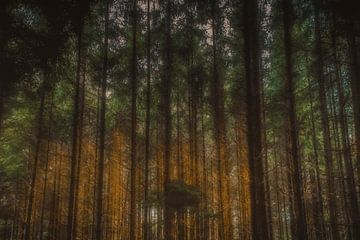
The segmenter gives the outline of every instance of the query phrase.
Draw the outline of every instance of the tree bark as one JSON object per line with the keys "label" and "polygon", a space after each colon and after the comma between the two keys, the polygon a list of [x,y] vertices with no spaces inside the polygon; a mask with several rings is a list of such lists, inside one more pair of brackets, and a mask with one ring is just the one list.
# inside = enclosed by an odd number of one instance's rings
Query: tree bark
{"label": "tree bark", "polygon": [[76,179],[76,171],[78,163],[78,146],[79,124],[79,114],[80,92],[81,73],[82,55],[82,41],[83,19],[79,18],[79,28],[77,34],[77,64],[75,86],[75,91],[73,103],[74,104],[73,108],[72,143],[71,159],[70,174],[70,181],[69,192],[68,207],[67,230],[67,240],[72,240],[74,232],[74,211]]}
{"label": "tree bark", "polygon": [[288,130],[289,144],[288,146],[289,156],[291,160],[290,170],[293,193],[295,218],[296,224],[296,232],[293,233],[294,239],[307,239],[307,228],[305,210],[305,205],[303,195],[301,172],[301,167],[299,158],[298,139],[296,112],[296,106],[294,92],[294,82],[293,57],[292,28],[292,4],[291,0],[282,0],[283,8],[284,39],[285,57],[285,88],[286,96],[287,112]]}
{"label": "tree bark", "polygon": [[101,84],[100,110],[99,131],[99,157],[97,170],[98,170],[97,176],[96,201],[96,215],[95,238],[97,240],[102,240],[102,226],[103,204],[103,199],[104,177],[104,173],[105,151],[105,128],[106,98],[107,77],[108,57],[108,36],[109,14],[109,1],[107,0],[105,3],[105,29],[103,55],[103,64]]}
{"label": "tree bark", "polygon": [[[358,226],[360,225],[360,215],[357,195],[356,192],[356,187],[355,178],[352,160],[352,156],[350,142],[349,137],[348,122],[347,117],[345,111],[345,98],[344,93],[343,84],[339,67],[339,63],[336,46],[337,46],[336,29],[336,16],[332,16],[334,17],[333,24],[334,30],[333,28],[331,39],[332,48],[334,56],[336,86],[338,94],[339,102],[339,116],[341,136],[345,166],[346,175],[347,175],[346,179],[348,190],[348,196],[350,203],[351,209],[350,213],[352,232],[354,239],[360,238],[360,231]],[[355,140],[357,150],[360,145],[360,141]],[[352,56],[351,61],[356,60],[357,62],[357,56]],[[360,134],[358,136],[355,130],[355,139],[360,138]],[[354,55],[353,51],[357,51],[354,45],[355,49],[349,53]],[[360,122],[360,115],[358,119],[354,120],[354,122],[358,121]],[[353,97],[353,101],[356,101],[357,97]],[[359,127],[360,125],[356,126],[356,122],[354,127]],[[353,69],[353,71],[358,71],[357,69]],[[353,40],[349,39],[350,43]]]}
{"label": "tree bark", "polygon": [[145,190],[144,191],[144,200],[145,204],[144,211],[144,230],[143,228],[144,236],[144,240],[148,240],[151,239],[151,232],[149,226],[149,214],[150,214],[148,206],[149,176],[150,147],[150,124],[151,92],[151,40],[150,5],[150,0],[147,0],[147,17],[146,21],[147,27],[146,52],[146,63],[147,67],[146,72],[146,109],[145,132],[145,158],[144,179],[145,181],[144,186]]}
{"label": "tree bark", "polygon": [[266,202],[264,180],[264,174],[262,152],[263,152],[261,114],[260,74],[259,64],[260,58],[259,43],[258,20],[258,1],[250,0],[244,0],[244,38],[245,43],[244,47],[245,55],[245,71],[247,95],[247,120],[248,132],[247,136],[249,156],[250,180],[251,204],[251,213],[252,235],[252,239],[261,239],[265,240],[269,239],[269,233],[268,220],[266,208]]}
{"label": "tree bark", "polygon": [[37,178],[38,172],[38,165],[40,153],[41,143],[43,135],[43,125],[45,106],[46,88],[46,84],[48,80],[46,75],[43,80],[43,83],[40,90],[41,97],[40,102],[40,107],[38,112],[37,121],[38,125],[37,130],[35,151],[34,155],[34,159],[32,167],[32,172],[30,186],[28,201],[26,209],[26,216],[24,230],[24,240],[29,240],[31,237],[31,230],[30,230],[32,219],[33,210],[34,204],[35,186]]}
{"label": "tree bark", "polygon": [[129,218],[130,240],[136,240],[136,219],[137,215],[136,202],[136,188],[137,164],[136,155],[137,115],[137,67],[137,43],[136,45],[137,37],[137,0],[133,0],[132,11],[132,54],[129,67],[130,67],[131,94],[131,145],[130,150],[131,154],[130,159],[130,214]]}
{"label": "tree bark", "polygon": [[[172,38],[171,34],[172,20],[172,1],[168,0],[164,3],[165,13],[165,27],[163,57],[164,63],[162,75],[161,98],[162,130],[163,161],[164,166],[163,168],[164,190],[166,195],[168,190],[167,185],[171,180],[171,143],[172,128],[171,105],[171,89],[173,78],[173,59]],[[163,212],[164,220],[164,238],[170,240],[174,239],[174,231],[173,224],[174,212],[170,207],[166,205]]]}
{"label": "tree bark", "polygon": [[324,150],[324,154],[326,170],[326,174],[328,197],[328,204],[330,216],[330,222],[332,237],[335,240],[340,239],[339,234],[337,220],[337,206],[335,196],[336,192],[335,191],[333,157],[331,146],[331,138],[329,124],[329,117],[326,98],[325,78],[324,73],[323,53],[321,39],[320,13],[319,8],[320,0],[315,0],[314,4],[315,6],[315,41],[316,75],[318,83],[318,91],[320,103],[320,112],[321,122],[323,134]]}

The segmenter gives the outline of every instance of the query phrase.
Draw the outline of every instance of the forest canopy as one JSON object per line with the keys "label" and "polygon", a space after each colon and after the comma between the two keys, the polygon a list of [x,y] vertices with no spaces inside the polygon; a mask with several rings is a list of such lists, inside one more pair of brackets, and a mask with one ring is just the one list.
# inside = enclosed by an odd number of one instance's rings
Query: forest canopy
{"label": "forest canopy", "polygon": [[123,239],[136,240],[223,240],[242,239],[269,240],[273,239],[324,240],[360,239],[360,3],[356,0],[100,0],[0,0],[0,239],[9,240],[79,240]]}

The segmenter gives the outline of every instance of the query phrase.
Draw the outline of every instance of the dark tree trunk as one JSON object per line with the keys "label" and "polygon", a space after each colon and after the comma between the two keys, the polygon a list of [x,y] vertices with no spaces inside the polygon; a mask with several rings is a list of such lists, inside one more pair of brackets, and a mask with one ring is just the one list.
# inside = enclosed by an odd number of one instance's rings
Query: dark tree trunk
{"label": "dark tree trunk", "polygon": [[137,118],[136,104],[137,92],[137,47],[136,43],[137,39],[137,0],[133,0],[132,13],[132,54],[129,67],[130,67],[131,94],[131,141],[130,172],[130,219],[129,223],[130,235],[130,240],[136,240],[136,219],[137,215],[136,202],[136,185],[137,167],[136,152]]}
{"label": "dark tree trunk", "polygon": [[[360,181],[360,77],[359,62],[358,49],[355,32],[356,33],[355,22],[348,22],[349,27],[347,36],[349,48],[350,64],[351,77],[350,78],[352,98],[353,114],[354,118],[355,138],[355,156],[356,160],[355,164],[357,168],[358,181]],[[359,226],[360,220],[358,217],[354,226]],[[357,232],[359,237],[360,233]],[[357,231],[360,231],[358,227]]]}
{"label": "dark tree trunk", "polygon": [[[344,93],[343,84],[339,67],[339,63],[336,46],[337,46],[336,27],[336,18],[337,17],[333,16],[333,26],[334,28],[332,32],[332,48],[334,56],[335,67],[336,71],[335,74],[336,86],[338,94],[339,102],[339,116],[341,136],[346,175],[346,181],[348,189],[348,197],[350,202],[351,210],[350,212],[351,224],[354,239],[360,238],[360,231],[358,226],[360,225],[360,215],[357,195],[356,192],[356,187],[354,171],[352,160],[352,156],[350,142],[349,137],[348,122],[345,110],[345,105],[346,103]],[[360,140],[358,143],[356,139],[360,137],[355,130],[355,136],[356,150],[360,144]],[[357,51],[355,47],[350,53],[353,55],[353,51]],[[353,97],[353,101],[356,101],[357,97]],[[358,119],[353,122],[360,121],[360,116]],[[356,126],[356,122],[354,127],[359,127],[360,125]],[[357,59],[357,56],[352,56],[356,59]],[[354,71],[358,71],[357,69],[353,69]],[[350,43],[353,40],[349,39]]]}
{"label": "dark tree trunk", "polygon": [[312,192],[313,198],[313,216],[315,231],[315,236],[319,239],[326,239],[326,229],[324,223],[324,207],[322,193],[322,188],[320,176],[320,169],[318,155],[318,146],[316,137],[316,133],[315,120],[313,102],[313,98],[310,79],[308,81],[310,107],[311,133],[311,137],[313,148],[313,156],[314,172],[314,176],[316,181],[312,184],[314,185]]}
{"label": "dark tree trunk", "polygon": [[[85,73],[81,83],[81,87],[79,113],[79,120],[80,126],[78,140],[78,156],[77,154],[78,161],[76,169],[76,175],[75,190],[74,203],[73,232],[73,239],[77,239],[77,227],[78,209],[80,180],[81,172],[82,153],[83,133],[83,129],[84,129],[83,125],[84,119],[85,97]],[[84,73],[85,71],[85,66],[84,68]]]}
{"label": "dark tree trunk", "polygon": [[39,239],[41,240],[43,239],[44,225],[44,218],[46,205],[45,200],[46,202],[46,197],[48,190],[47,184],[48,180],[49,164],[49,160],[51,136],[51,129],[53,122],[52,120],[53,116],[52,112],[53,108],[53,93],[54,95],[53,91],[51,94],[51,98],[49,114],[48,126],[47,141],[47,147],[45,165],[45,170],[44,168],[45,173],[43,189],[42,204],[40,219],[40,235]]}
{"label": "dark tree trunk", "polygon": [[150,214],[148,206],[149,176],[149,172],[150,150],[150,113],[151,107],[150,103],[151,99],[151,36],[150,13],[150,0],[147,0],[147,28],[146,51],[146,83],[146,109],[145,132],[145,158],[144,179],[145,181],[144,186],[145,190],[144,191],[144,200],[145,204],[144,213],[144,240],[148,240],[151,239],[151,233],[149,223],[150,221],[149,216]]}
{"label": "dark tree trunk", "polygon": [[102,240],[102,227],[103,205],[103,199],[104,177],[104,173],[105,151],[105,128],[106,98],[107,77],[108,57],[108,36],[109,14],[109,1],[105,1],[105,28],[103,52],[103,64],[101,84],[100,110],[99,129],[99,157],[97,170],[97,177],[96,200],[96,215],[95,238],[97,240]]}
{"label": "dark tree trunk", "polygon": [[320,105],[320,114],[322,127],[324,147],[324,154],[326,170],[326,174],[328,195],[328,204],[330,216],[330,224],[332,236],[333,239],[336,240],[340,239],[337,221],[337,205],[335,197],[336,192],[334,178],[333,156],[331,146],[331,139],[329,123],[329,117],[326,98],[326,92],[324,70],[323,55],[321,33],[319,5],[321,0],[315,0],[315,41],[316,75],[318,82],[318,90]]}
{"label": "dark tree trunk", "polygon": [[213,47],[212,52],[213,63],[212,69],[213,73],[212,94],[212,101],[214,112],[214,124],[217,166],[218,181],[219,205],[218,210],[221,214],[220,216],[219,239],[232,239],[232,231],[231,214],[229,190],[229,169],[227,156],[226,129],[224,106],[224,97],[223,80],[220,74],[219,63],[220,65],[220,52],[218,48],[218,41],[220,26],[221,26],[217,19],[221,19],[219,12],[220,11],[217,0],[211,0],[211,8],[212,40]]}
{"label": "dark tree trunk", "polygon": [[293,198],[296,227],[296,232],[293,233],[294,239],[307,239],[307,228],[305,210],[305,205],[303,197],[301,171],[301,167],[299,158],[298,139],[296,109],[294,91],[294,82],[293,57],[292,28],[292,4],[291,0],[283,0],[283,13],[284,35],[285,59],[285,87],[287,108],[287,120],[289,143],[288,149],[290,160],[291,158],[290,170],[293,193]]}
{"label": "dark tree trunk", "polygon": [[[165,13],[165,28],[163,56],[164,61],[161,91],[162,98],[161,103],[162,123],[163,139],[163,152],[164,170],[163,174],[164,178],[164,190],[166,195],[167,190],[166,185],[170,182],[171,178],[170,174],[171,164],[171,136],[172,128],[171,111],[171,88],[173,77],[173,60],[172,39],[171,35],[172,17],[172,1],[168,0],[164,3]],[[170,240],[174,239],[173,232],[173,222],[174,214],[169,206],[165,206],[164,211],[164,231],[165,239]]]}
{"label": "dark tree trunk", "polygon": [[77,64],[75,85],[74,104],[73,108],[72,143],[71,159],[70,174],[70,182],[69,191],[68,208],[67,231],[67,240],[72,240],[74,236],[74,210],[75,198],[76,176],[76,171],[78,163],[78,148],[79,126],[79,107],[81,99],[80,92],[81,73],[82,55],[82,40],[83,42],[82,35],[83,21],[81,18],[79,21],[79,28],[77,34]]}
{"label": "dark tree trunk", "polygon": [[24,240],[29,240],[31,237],[30,229],[32,220],[32,216],[34,204],[35,186],[38,173],[39,158],[42,138],[43,136],[43,124],[45,107],[46,87],[46,83],[49,79],[46,79],[47,75],[45,75],[42,86],[40,90],[41,97],[40,102],[40,107],[38,112],[37,121],[38,125],[37,130],[36,147],[35,145],[34,159],[32,167],[32,172],[30,186],[28,201],[26,209],[26,216],[24,230]]}
{"label": "dark tree trunk", "polygon": [[259,64],[260,58],[259,43],[258,20],[258,1],[250,0],[244,0],[244,13],[245,67],[245,71],[247,95],[247,120],[248,132],[247,136],[248,142],[250,177],[251,207],[252,238],[265,240],[269,239],[268,216],[267,218],[264,178],[264,174],[262,152],[262,136],[261,111],[260,74]]}

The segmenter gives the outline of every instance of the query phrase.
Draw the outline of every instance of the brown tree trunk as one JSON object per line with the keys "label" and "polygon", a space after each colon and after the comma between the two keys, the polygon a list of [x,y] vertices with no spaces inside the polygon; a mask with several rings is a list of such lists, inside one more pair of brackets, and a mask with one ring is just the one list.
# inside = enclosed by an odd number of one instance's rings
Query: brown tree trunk
{"label": "brown tree trunk", "polygon": [[143,228],[144,236],[144,240],[151,240],[151,229],[149,225],[150,221],[149,216],[150,212],[148,207],[149,175],[150,148],[150,110],[151,104],[150,106],[151,96],[151,36],[150,13],[150,0],[147,0],[147,17],[146,21],[147,25],[146,53],[146,85],[147,90],[146,91],[146,109],[145,132],[145,159],[144,178],[145,182],[144,183],[144,200],[145,204],[144,211],[144,230]]}
{"label": "brown tree trunk", "polygon": [[49,114],[48,126],[47,141],[47,147],[46,154],[45,167],[44,171],[45,171],[44,181],[43,190],[42,195],[43,193],[42,200],[42,205],[40,219],[40,235],[39,239],[42,240],[43,238],[44,224],[45,206],[46,196],[48,191],[47,184],[48,180],[49,164],[49,160],[51,136],[51,128],[53,123],[52,121],[53,99],[53,93],[54,95],[53,91],[51,94],[51,98]]}
{"label": "brown tree trunk", "polygon": [[[164,3],[165,13],[165,26],[164,57],[164,61],[162,81],[161,92],[162,98],[161,102],[162,124],[162,129],[163,137],[162,135],[163,155],[164,167],[163,171],[164,183],[164,190],[167,195],[167,185],[171,180],[171,136],[172,128],[171,105],[171,88],[173,77],[173,60],[172,39],[171,35],[172,17],[172,1],[168,0]],[[174,231],[173,225],[174,213],[172,209],[168,206],[165,206],[164,211],[164,233],[165,239],[170,240],[174,239],[173,235]]]}
{"label": "brown tree trunk", "polygon": [[[336,29],[336,16],[333,16],[334,28],[332,32],[331,42],[333,51],[335,64],[336,74],[335,78],[339,101],[339,116],[341,136],[345,167],[346,175],[346,181],[348,189],[348,197],[350,202],[351,210],[350,212],[351,224],[354,239],[360,238],[360,231],[358,226],[360,225],[360,215],[357,195],[356,192],[356,187],[355,178],[352,160],[352,156],[350,142],[349,137],[348,122],[347,117],[345,111],[345,98],[344,93],[343,84],[339,67],[339,63],[336,46],[337,46]],[[355,99],[353,98],[356,102],[356,96]],[[355,49],[353,51],[356,51],[356,47]],[[357,59],[357,56],[354,57]],[[357,137],[355,132],[356,139]],[[352,51],[350,53],[353,54]],[[356,71],[356,69],[352,69]],[[358,137],[360,138],[360,134]]]}
{"label": "brown tree trunk", "polygon": [[314,112],[313,102],[313,98],[310,79],[308,79],[309,96],[310,104],[310,109],[311,131],[311,136],[313,151],[313,159],[315,167],[314,172],[314,176],[316,181],[312,184],[314,185],[312,192],[313,196],[313,216],[315,231],[315,236],[319,239],[326,239],[326,229],[324,223],[324,207],[322,193],[322,188],[320,176],[320,169],[318,155],[318,146],[316,136],[316,132]]}
{"label": "brown tree trunk", "polygon": [[320,16],[319,8],[320,0],[315,0],[315,47],[316,69],[316,75],[318,82],[318,91],[320,103],[320,114],[322,127],[324,147],[324,154],[326,170],[327,187],[328,195],[328,205],[330,216],[330,222],[332,237],[335,240],[340,239],[337,221],[337,206],[335,196],[336,192],[334,178],[333,156],[332,151],[330,130],[329,123],[329,117],[326,98],[326,92],[324,71],[323,54],[321,39],[321,35]]}
{"label": "brown tree trunk", "polygon": [[[353,22],[351,22],[349,27],[348,38],[350,61],[351,78],[350,76],[352,98],[353,108],[354,124],[355,132],[355,156],[356,160],[355,162],[356,168],[358,172],[358,181],[360,181],[360,76],[358,58],[358,49],[355,34],[355,27]],[[360,238],[360,228],[357,226],[360,226],[360,218],[359,207],[355,196],[351,196],[351,205],[352,209],[351,213],[353,237],[356,239]],[[348,179],[351,188],[348,192],[356,194],[355,193],[353,185],[352,175],[351,162],[346,162],[346,168],[349,172]]]}
{"label": "brown tree trunk", "polygon": [[96,215],[95,238],[97,240],[102,240],[102,226],[103,204],[103,199],[104,177],[104,173],[105,151],[105,128],[106,98],[107,77],[108,57],[108,36],[109,14],[109,1],[105,1],[105,29],[103,55],[103,64],[101,84],[100,110],[99,131],[99,157],[97,171],[98,169],[97,176],[96,203]]}
{"label": "brown tree trunk", "polygon": [[284,35],[285,59],[285,87],[287,108],[287,115],[288,127],[289,147],[288,145],[289,156],[291,160],[290,169],[291,179],[293,192],[295,220],[296,224],[296,231],[293,235],[295,239],[307,239],[307,228],[305,210],[305,205],[303,196],[301,172],[301,167],[299,157],[297,124],[295,99],[294,92],[294,78],[293,61],[292,31],[292,4],[291,0],[283,0],[283,13]]}
{"label": "brown tree trunk", "polygon": [[130,150],[131,154],[130,159],[130,214],[129,218],[130,240],[136,240],[136,219],[137,215],[136,202],[136,185],[137,167],[136,152],[137,118],[137,110],[136,112],[137,104],[137,69],[137,47],[136,43],[137,39],[137,0],[133,0],[132,11],[132,54],[129,67],[130,67],[131,94],[131,145]]}
{"label": "brown tree trunk", "polygon": [[[77,239],[77,228],[78,210],[79,194],[81,170],[82,166],[81,167],[82,158],[83,130],[84,129],[83,125],[84,119],[85,97],[85,73],[81,82],[81,87],[79,113],[79,125],[81,126],[79,130],[78,143],[78,152],[77,159],[76,174],[75,178],[76,178],[75,186],[74,207],[73,228],[73,239]],[[84,73],[85,71],[85,66],[84,68]]]}
{"label": "brown tree trunk", "polygon": [[79,105],[81,100],[80,97],[81,68],[82,60],[82,37],[83,19],[79,19],[79,28],[77,34],[77,64],[75,85],[74,104],[73,108],[72,145],[71,157],[70,176],[69,196],[68,203],[67,233],[67,240],[72,240],[74,232],[74,212],[76,179],[76,171],[78,163],[78,146],[79,124]]}
{"label": "brown tree trunk", "polygon": [[218,36],[221,24],[217,20],[222,18],[219,15],[219,8],[217,0],[212,0],[211,5],[211,11],[212,37],[213,51],[212,49],[213,64],[212,68],[213,74],[212,97],[214,112],[214,122],[217,168],[219,203],[218,210],[220,214],[219,239],[226,240],[233,238],[232,233],[231,212],[230,205],[229,184],[230,186],[228,159],[227,152],[225,115],[224,110],[224,97],[223,80],[219,73],[218,65],[220,64],[219,57],[220,53],[218,50]]}
{"label": "brown tree trunk", "polygon": [[251,207],[252,238],[265,240],[269,239],[268,216],[267,218],[264,178],[264,174],[262,152],[262,135],[261,112],[260,74],[259,63],[260,59],[259,42],[258,21],[257,17],[258,7],[258,1],[250,0],[244,0],[244,14],[245,66],[245,71],[247,95],[247,120],[248,132],[247,136],[248,142],[250,176]]}
{"label": "brown tree trunk", "polygon": [[34,155],[34,159],[32,167],[32,172],[30,185],[28,201],[26,209],[26,216],[24,230],[24,240],[29,240],[31,235],[31,230],[30,229],[32,221],[33,208],[34,204],[35,186],[37,178],[38,172],[38,165],[42,138],[43,136],[43,124],[45,107],[46,87],[46,83],[48,80],[46,75],[43,80],[42,86],[40,90],[41,97],[40,102],[40,106],[37,118],[38,118],[37,123],[38,123],[36,139],[36,143]]}

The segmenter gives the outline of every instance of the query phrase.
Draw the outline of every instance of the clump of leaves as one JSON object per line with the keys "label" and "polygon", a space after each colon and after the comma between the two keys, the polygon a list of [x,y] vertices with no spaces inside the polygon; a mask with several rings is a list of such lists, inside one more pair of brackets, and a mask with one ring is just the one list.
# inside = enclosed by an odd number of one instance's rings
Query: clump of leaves
{"label": "clump of leaves", "polygon": [[177,181],[173,181],[166,183],[165,188],[165,205],[174,209],[179,210],[180,210],[187,207],[194,207],[199,204],[202,195],[200,190],[198,187],[186,184],[185,182],[178,180]]}

